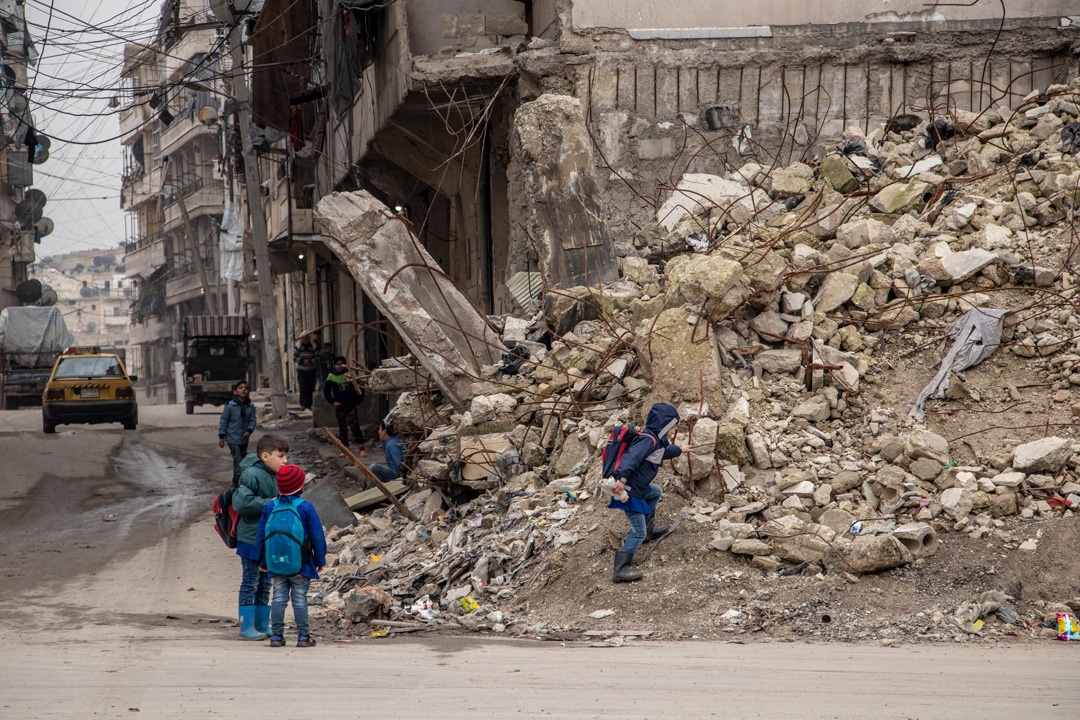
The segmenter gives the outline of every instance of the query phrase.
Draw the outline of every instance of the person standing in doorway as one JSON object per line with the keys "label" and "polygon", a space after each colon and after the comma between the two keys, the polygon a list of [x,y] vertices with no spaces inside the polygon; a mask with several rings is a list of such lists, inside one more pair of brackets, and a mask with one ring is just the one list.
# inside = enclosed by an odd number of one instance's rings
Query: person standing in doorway
{"label": "person standing in doorway", "polygon": [[325,341],[322,345],[322,349],[317,355],[317,390],[320,394],[324,392],[326,378],[333,370],[334,360],[335,356],[332,343]]}
{"label": "person standing in doorway", "polygon": [[317,353],[309,335],[301,337],[301,342],[294,350],[294,361],[296,365],[300,409],[312,409],[314,391],[316,383],[317,364],[316,359]]}
{"label": "person standing in doorway", "polygon": [[334,406],[339,428],[339,437],[343,445],[347,447],[349,442],[350,430],[359,445],[359,457],[366,457],[363,435],[359,426],[358,407],[364,398],[364,391],[359,387],[354,376],[346,370],[346,358],[342,356],[335,356],[333,371],[327,376],[323,395],[329,403]]}

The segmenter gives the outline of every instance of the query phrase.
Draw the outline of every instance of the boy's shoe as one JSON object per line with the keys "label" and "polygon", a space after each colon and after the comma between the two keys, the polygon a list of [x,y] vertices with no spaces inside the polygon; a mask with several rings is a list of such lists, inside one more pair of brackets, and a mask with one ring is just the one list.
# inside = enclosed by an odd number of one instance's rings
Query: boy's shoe
{"label": "boy's shoe", "polygon": [[270,647],[284,647],[284,641],[282,636],[272,635],[270,641]]}
{"label": "boy's shoe", "polygon": [[296,647],[312,647],[316,645],[316,640],[309,635],[302,635],[298,637]]}
{"label": "boy's shoe", "polygon": [[359,451],[359,457],[367,457],[367,453],[365,448],[361,447]]}

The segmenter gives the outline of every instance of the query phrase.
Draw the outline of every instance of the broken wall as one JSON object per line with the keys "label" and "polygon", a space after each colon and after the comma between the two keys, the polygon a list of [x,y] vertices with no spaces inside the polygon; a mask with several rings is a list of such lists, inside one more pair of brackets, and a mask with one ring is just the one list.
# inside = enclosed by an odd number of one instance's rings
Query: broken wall
{"label": "broken wall", "polygon": [[[558,49],[575,57],[560,70],[568,92],[578,97],[597,148],[597,184],[619,253],[632,251],[621,244],[651,217],[649,203],[661,204],[672,186],[686,171],[723,175],[750,159],[767,166],[816,157],[820,144],[852,127],[864,133],[896,114],[946,115],[952,110],[980,112],[992,107],[1015,108],[1028,93],[1069,79],[1079,71],[1072,50],[1080,39],[1080,27],[1061,28],[1058,16],[1008,21],[999,35],[1000,21],[852,23],[828,26],[772,26],[769,37],[636,41],[623,31],[578,28],[582,4],[577,2],[566,13]],[[523,94],[542,92],[559,83],[550,55],[540,51],[520,54]],[[568,31],[565,20],[573,15],[573,31]]]}

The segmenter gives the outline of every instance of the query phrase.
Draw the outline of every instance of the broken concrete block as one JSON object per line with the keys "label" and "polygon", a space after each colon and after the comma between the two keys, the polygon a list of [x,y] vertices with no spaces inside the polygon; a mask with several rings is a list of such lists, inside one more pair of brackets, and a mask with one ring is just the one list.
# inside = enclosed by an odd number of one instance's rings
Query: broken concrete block
{"label": "broken concrete block", "polygon": [[818,294],[814,300],[814,306],[817,312],[828,313],[840,307],[851,298],[861,283],[857,276],[845,272],[837,271],[828,274],[823,282]]}
{"label": "broken concrete block", "polygon": [[1072,441],[1062,437],[1051,436],[1020,445],[1014,450],[1012,466],[1014,470],[1028,474],[1040,472],[1046,472],[1055,473],[1065,465],[1072,453]]}
{"label": "broken concrete block", "polygon": [[656,401],[677,404],[681,402],[697,403],[703,400],[713,407],[720,408],[728,405],[722,391],[721,367],[716,343],[708,323],[691,324],[689,312],[681,308],[671,308],[658,315],[654,321],[645,321],[638,329],[635,343],[642,368],[642,375],[652,383],[652,396]]}
{"label": "broken concrete block", "polygon": [[780,558],[789,562],[798,563],[807,562],[820,564],[831,551],[829,544],[820,538],[810,535],[798,535],[788,538],[773,537],[773,554]]}
{"label": "broken concrete block", "polygon": [[792,411],[792,417],[804,418],[813,422],[823,422],[828,420],[831,416],[831,408],[829,402],[824,396],[819,395],[815,395],[798,404]]}
{"label": "broken concrete block", "polygon": [[785,336],[789,326],[787,322],[782,319],[778,313],[770,310],[759,314],[750,321],[750,326],[754,331],[764,335],[766,340],[776,342],[776,336]]}
{"label": "broken concrete block", "polygon": [[940,259],[941,264],[947,275],[947,279],[955,283],[961,282],[971,277],[988,265],[996,260],[997,256],[993,253],[979,248],[972,249],[955,253],[951,253]]}
{"label": "broken concrete block", "polygon": [[686,216],[699,216],[712,207],[727,208],[734,203],[754,213],[770,205],[773,201],[761,190],[753,191],[747,185],[713,175],[688,173],[681,178],[672,196],[663,203],[657,212],[657,221],[670,233]]}
{"label": "broken concrete block", "polygon": [[844,194],[850,193],[858,189],[859,183],[847,166],[844,160],[839,155],[829,155],[823,160],[819,169],[821,174],[832,189]]}
{"label": "broken concrete block", "polygon": [[939,498],[942,507],[953,519],[958,521],[969,515],[973,507],[972,492],[963,488],[955,487],[946,489],[942,492]]}
{"label": "broken concrete block", "polygon": [[896,239],[890,228],[880,221],[867,218],[845,223],[837,229],[836,238],[839,243],[850,249],[855,249],[872,244],[894,245]]}
{"label": "broken concrete block", "polygon": [[831,572],[844,572],[869,573],[890,569],[911,563],[914,559],[911,553],[900,540],[890,534],[856,537],[852,542],[834,545],[835,553],[825,556],[826,565]]}
{"label": "broken concrete block", "polygon": [[870,207],[878,212],[889,214],[921,209],[933,191],[932,186],[918,180],[906,183],[894,183],[884,188],[873,197],[870,202]]}
{"label": "broken concrete block", "polygon": [[764,371],[774,375],[779,374],[792,373],[802,366],[803,359],[801,350],[793,349],[780,349],[776,350],[766,350],[755,356],[754,360]]}
{"label": "broken concrete block", "polygon": [[712,323],[720,322],[746,301],[752,293],[740,264],[717,255],[695,255],[685,263],[672,268],[668,278],[670,293],[678,293],[686,302],[702,307],[706,316]]}
{"label": "broken concrete block", "polygon": [[772,465],[767,445],[763,437],[758,432],[746,433],[746,443],[752,458],[755,467],[762,469],[770,468]]}
{"label": "broken concrete block", "polygon": [[578,437],[577,433],[570,433],[566,438],[556,460],[552,465],[552,471],[556,477],[563,477],[568,476],[581,469],[581,466],[592,456],[592,448]]}
{"label": "broken concrete block", "polygon": [[811,185],[808,179],[801,173],[786,169],[776,169],[770,175],[772,195],[779,199],[785,199],[809,193],[811,189]]}
{"label": "broken concrete block", "polygon": [[948,441],[943,437],[925,429],[915,429],[905,437],[904,451],[909,459],[914,460],[921,458],[929,458],[943,466],[948,465],[950,461]]}
{"label": "broken concrete block", "polygon": [[892,533],[909,551],[915,559],[933,555],[938,550],[938,539],[935,531],[929,524],[921,522],[903,524],[896,528]]}
{"label": "broken concrete block", "polygon": [[518,248],[522,256],[528,247],[539,258],[543,276],[552,287],[598,286],[618,279],[618,267],[598,196],[591,139],[578,98],[563,95],[545,94],[535,100],[521,104],[515,113],[511,137],[511,156],[508,178],[511,237],[511,248]]}
{"label": "broken concrete block", "polygon": [[439,266],[416,239],[405,222],[366,191],[334,193],[321,199],[315,209],[316,222],[326,244],[341,260],[367,296],[391,322],[413,354],[456,408],[463,409],[471,396],[472,383],[484,366],[495,364],[505,351],[498,337],[472,303],[450,279],[426,269]]}
{"label": "broken concrete block", "polygon": [[[753,458],[748,450],[743,426],[737,423],[727,423],[716,428],[715,443],[715,448],[721,459],[731,464],[741,466],[751,463]],[[695,424],[695,433],[698,428]],[[711,445],[708,450],[712,451]],[[697,425],[703,421],[699,420]]]}
{"label": "broken concrete block", "polygon": [[734,554],[764,556],[772,553],[772,547],[771,543],[761,540],[755,539],[735,539],[729,550]]}

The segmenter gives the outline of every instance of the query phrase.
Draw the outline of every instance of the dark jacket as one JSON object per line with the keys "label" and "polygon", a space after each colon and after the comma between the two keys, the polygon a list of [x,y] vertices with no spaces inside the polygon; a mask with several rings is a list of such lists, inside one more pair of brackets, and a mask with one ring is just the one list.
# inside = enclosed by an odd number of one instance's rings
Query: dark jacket
{"label": "dark jacket", "polygon": [[235,396],[224,408],[219,422],[218,435],[229,444],[241,444],[247,441],[243,437],[243,433],[252,433],[256,426],[256,410],[251,400],[241,403]]}
{"label": "dark jacket", "polygon": [[681,455],[681,448],[668,442],[667,435],[670,430],[679,420],[678,412],[673,406],[665,403],[657,403],[651,408],[647,418],[645,430],[637,435],[625,453],[619,467],[619,477],[627,487],[627,491],[632,498],[644,498],[663,461]]}
{"label": "dark jacket", "polygon": [[358,390],[352,379],[351,375],[347,373],[340,374],[332,372],[326,376],[323,392],[325,399],[332,405],[337,402],[346,407],[359,405],[364,400],[364,394],[362,390]]}
{"label": "dark jacket", "polygon": [[[321,521],[314,506],[309,502],[295,496],[280,496],[265,505],[258,523],[256,543],[262,553],[264,546],[265,528],[270,514],[279,502],[290,501],[294,503],[305,529],[305,538],[304,549],[308,551],[304,557],[300,574],[307,578],[319,579],[317,568],[326,566],[326,540]],[[262,555],[260,555],[260,566],[265,567]]]}
{"label": "dark jacket", "polygon": [[[258,547],[256,543],[259,519],[266,504],[278,495],[278,490],[275,476],[255,454],[251,453],[241,460],[240,466],[241,470],[238,487],[233,494],[232,505],[240,517],[237,527],[237,554],[252,560],[258,559]],[[249,557],[254,552],[255,557]]]}

